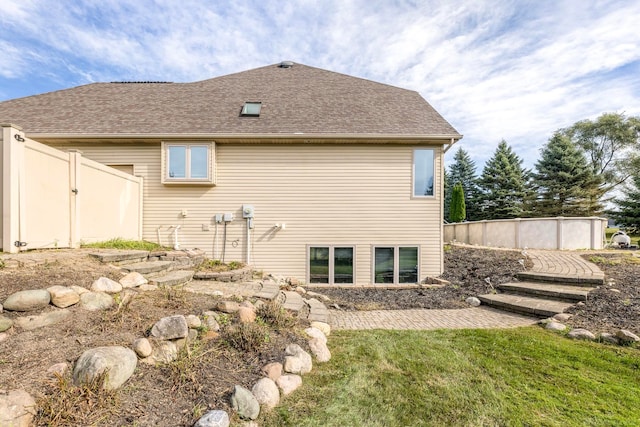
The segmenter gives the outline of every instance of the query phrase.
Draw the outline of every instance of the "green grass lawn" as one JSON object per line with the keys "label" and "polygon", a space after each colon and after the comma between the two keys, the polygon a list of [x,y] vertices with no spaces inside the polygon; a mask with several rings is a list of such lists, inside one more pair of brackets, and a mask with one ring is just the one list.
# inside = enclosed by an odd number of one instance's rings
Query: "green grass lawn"
{"label": "green grass lawn", "polygon": [[505,330],[377,331],[337,331],[330,336],[329,343],[333,356],[329,363],[315,366],[312,373],[304,377],[302,387],[282,402],[280,406],[261,418],[261,425],[268,426],[634,426],[640,425],[640,349],[615,347],[595,343],[577,342],[536,327]]}

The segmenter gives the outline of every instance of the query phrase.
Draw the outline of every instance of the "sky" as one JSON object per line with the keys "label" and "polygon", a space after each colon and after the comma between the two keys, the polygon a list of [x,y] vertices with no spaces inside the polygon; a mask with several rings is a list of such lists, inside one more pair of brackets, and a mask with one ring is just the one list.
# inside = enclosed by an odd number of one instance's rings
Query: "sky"
{"label": "sky", "polygon": [[617,112],[635,116],[640,114],[640,0],[316,0],[0,0],[0,101],[98,82],[123,81],[158,81],[191,82],[255,68],[287,60],[417,91],[465,137],[446,155],[450,165],[457,145],[468,152],[476,163],[478,175],[503,138],[523,160],[525,167],[532,167],[539,158],[540,150],[556,130],[585,119],[594,119],[604,112]]}

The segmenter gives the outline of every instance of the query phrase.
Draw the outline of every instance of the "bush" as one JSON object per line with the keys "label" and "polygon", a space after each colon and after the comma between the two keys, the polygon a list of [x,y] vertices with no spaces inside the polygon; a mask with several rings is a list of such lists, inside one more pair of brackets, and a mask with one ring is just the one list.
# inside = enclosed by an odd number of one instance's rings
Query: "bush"
{"label": "bush", "polygon": [[258,318],[263,320],[266,324],[276,328],[285,328],[293,326],[296,321],[291,314],[284,309],[281,305],[274,301],[270,301],[259,307],[256,312]]}
{"label": "bush", "polygon": [[223,337],[230,346],[238,350],[245,352],[257,352],[269,339],[269,331],[265,326],[257,323],[238,323],[230,326],[224,329]]}

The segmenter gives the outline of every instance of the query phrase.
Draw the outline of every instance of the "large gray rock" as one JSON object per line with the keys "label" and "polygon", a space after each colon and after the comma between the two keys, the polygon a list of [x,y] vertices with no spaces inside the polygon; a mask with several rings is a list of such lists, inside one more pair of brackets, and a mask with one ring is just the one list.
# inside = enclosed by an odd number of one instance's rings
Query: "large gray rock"
{"label": "large gray rock", "polygon": [[113,307],[115,303],[114,298],[110,295],[106,293],[102,292],[87,292],[80,295],[80,307],[86,310],[90,311],[105,310]]}
{"label": "large gray rock", "polygon": [[566,335],[569,337],[575,339],[579,339],[583,340],[594,341],[596,340],[596,336],[591,332],[585,329],[582,329],[578,328],[580,329],[575,329],[571,331]]}
{"label": "large gray rock", "polygon": [[312,368],[312,360],[311,355],[304,350],[297,344],[291,344],[286,347],[285,352],[284,371],[289,373],[300,374],[305,374],[311,372]]}
{"label": "large gray rock", "polygon": [[302,377],[298,375],[292,374],[286,374],[279,377],[276,381],[277,386],[279,387],[285,397],[286,396],[294,391],[302,385]]}
{"label": "large gray rock", "polygon": [[9,329],[13,326],[13,321],[10,319],[4,316],[1,316],[0,314],[0,332],[3,332]]}
{"label": "large gray rock", "polygon": [[199,419],[194,425],[194,427],[228,427],[230,424],[230,420],[228,415],[225,411],[219,410],[213,410],[208,412]]}
{"label": "large gray rock", "polygon": [[55,306],[61,308],[65,308],[78,303],[80,299],[80,295],[72,289],[64,286],[55,285],[46,289],[51,294],[51,303]]}
{"label": "large gray rock", "polygon": [[465,299],[466,303],[474,307],[477,307],[481,305],[481,301],[476,297],[468,297],[466,300]]}
{"label": "large gray rock", "polygon": [[37,290],[29,290],[16,292],[8,297],[3,304],[5,310],[16,311],[33,311],[41,309],[49,305],[50,301],[50,295],[48,291],[44,289]]}
{"label": "large gray rock", "polygon": [[256,399],[260,404],[265,406],[266,408],[271,409],[278,405],[280,398],[280,393],[277,385],[272,379],[268,378],[262,378],[256,382],[252,389],[252,392]]}
{"label": "large gray rock", "polygon": [[232,408],[236,411],[241,419],[247,419],[254,420],[258,417],[260,410],[260,405],[252,392],[242,386],[236,385],[233,390],[231,401]]}
{"label": "large gray rock", "polygon": [[322,363],[327,362],[331,359],[331,353],[326,343],[326,338],[323,340],[319,338],[311,338],[308,342],[310,350],[318,362]]}
{"label": "large gray rock", "polygon": [[167,340],[183,338],[187,337],[189,330],[186,319],[183,315],[175,315],[162,318],[154,325],[150,334],[157,338]]}
{"label": "large gray rock", "polygon": [[600,341],[603,342],[616,345],[619,345],[620,342],[616,336],[610,333],[609,333],[604,332],[600,334]]}
{"label": "large gray rock", "polygon": [[104,292],[109,294],[113,294],[121,292],[123,288],[121,284],[111,279],[105,277],[101,277],[93,282],[90,288],[92,292]]}
{"label": "large gray rock", "polygon": [[545,329],[555,331],[563,331],[567,329],[567,326],[561,323],[555,321],[551,321],[547,323],[546,324]]}
{"label": "large gray rock", "polygon": [[111,347],[99,347],[87,350],[80,356],[75,365],[73,372],[73,379],[75,384],[89,383],[95,380],[103,373],[107,373],[103,386],[106,389],[117,389],[129,379],[135,370],[138,360],[135,352],[130,349],[119,346],[113,346]]}
{"label": "large gray rock", "polygon": [[637,342],[640,342],[640,337],[639,337],[631,332],[630,331],[621,329],[617,331],[615,336],[619,340],[621,344],[626,345]]}
{"label": "large gray rock", "polygon": [[35,412],[36,401],[25,390],[13,390],[11,391],[0,391],[0,426],[5,427],[31,427]]}
{"label": "large gray rock", "polygon": [[143,275],[138,272],[130,272],[120,279],[119,282],[123,288],[134,288],[148,283],[148,281]]}
{"label": "large gray rock", "polygon": [[61,309],[36,315],[22,317],[15,319],[15,324],[16,326],[25,330],[32,330],[58,323],[70,317],[72,313],[66,309]]}

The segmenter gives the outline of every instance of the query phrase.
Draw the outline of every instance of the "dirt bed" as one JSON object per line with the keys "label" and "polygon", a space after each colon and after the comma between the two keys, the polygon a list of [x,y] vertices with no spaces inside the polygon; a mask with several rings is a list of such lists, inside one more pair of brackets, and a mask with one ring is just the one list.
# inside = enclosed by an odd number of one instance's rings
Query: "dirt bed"
{"label": "dirt bed", "polygon": [[[100,398],[91,394],[79,399],[80,390],[70,387],[70,371],[61,380],[46,372],[54,364],[65,362],[71,365],[86,350],[94,347],[119,345],[130,348],[134,339],[147,336],[154,323],[163,317],[176,314],[200,314],[215,307],[220,297],[200,295],[174,289],[138,293],[126,310],[86,311],[74,306],[68,309],[73,313],[69,319],[55,325],[29,331],[10,330],[5,340],[0,343],[0,389],[25,389],[42,405],[51,404],[65,396],[66,402],[58,402],[59,420],[52,420],[53,414],[39,413],[38,425],[72,426],[83,425],[191,426],[207,409],[223,409],[231,413],[229,396],[235,384],[250,388],[261,376],[261,367],[270,362],[283,360],[286,345],[293,342],[307,348],[306,341],[299,332],[304,323],[290,328],[268,328],[259,348],[249,351],[239,351],[229,345],[222,334],[202,331],[197,344],[182,352],[175,363],[155,366],[139,363],[133,377],[111,398]],[[123,276],[119,269],[102,264],[86,255],[73,257],[61,256],[40,265],[0,270],[0,301],[4,301],[10,294],[21,290],[46,288],[55,285],[78,285],[88,288],[94,280],[102,276],[118,279]],[[4,311],[3,316],[13,318],[27,314]],[[76,408],[63,408],[76,399]]]}

